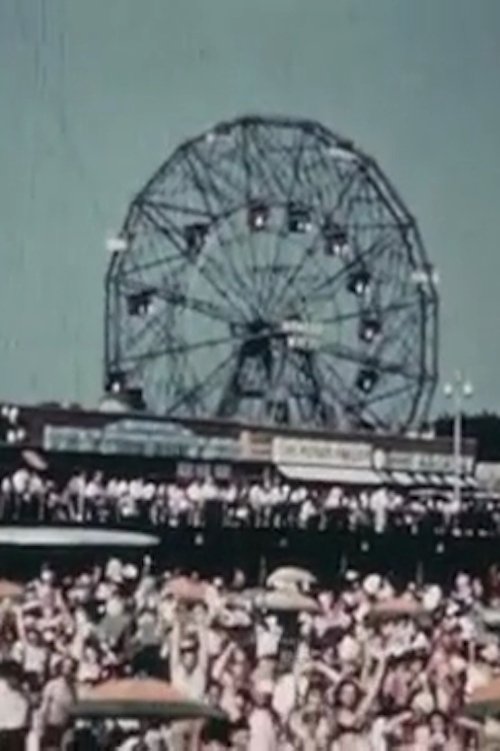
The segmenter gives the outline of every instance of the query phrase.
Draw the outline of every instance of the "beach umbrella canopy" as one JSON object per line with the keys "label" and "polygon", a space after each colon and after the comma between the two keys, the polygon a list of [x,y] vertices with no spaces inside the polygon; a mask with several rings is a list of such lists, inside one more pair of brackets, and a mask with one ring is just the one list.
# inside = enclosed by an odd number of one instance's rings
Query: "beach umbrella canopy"
{"label": "beach umbrella canopy", "polygon": [[316,584],[317,580],[313,574],[307,570],[299,567],[288,566],[279,568],[269,576],[266,583],[268,588],[279,589],[290,587],[306,588]]}
{"label": "beach umbrella canopy", "polygon": [[22,452],[22,456],[24,461],[29,467],[35,471],[40,472],[47,470],[48,465],[46,459],[37,452],[31,449],[27,449]]}
{"label": "beach umbrella canopy", "polygon": [[260,609],[280,613],[299,613],[303,612],[308,613],[317,613],[320,609],[319,605],[314,598],[305,595],[297,591],[290,590],[276,591],[268,591],[256,597],[255,605]]}
{"label": "beach umbrella canopy", "polygon": [[478,718],[485,718],[489,716],[500,715],[500,678],[495,678],[484,685],[477,688],[468,699],[465,706],[466,714]]}
{"label": "beach umbrella canopy", "polygon": [[12,581],[4,579],[0,579],[0,600],[4,599],[17,598],[22,596],[24,589],[22,585]]}
{"label": "beach umbrella canopy", "polygon": [[72,708],[71,712],[74,717],[91,719],[106,718],[135,719],[154,719],[168,721],[206,719],[211,719],[223,721],[227,719],[224,713],[204,703],[192,700],[170,684],[160,680],[149,678],[132,678],[126,679],[109,680],[89,689],[82,694]]}
{"label": "beach umbrella canopy", "polygon": [[491,630],[500,630],[500,608],[484,608],[481,612],[480,617],[482,622],[485,626]]}
{"label": "beach umbrella canopy", "polygon": [[408,618],[416,620],[423,619],[428,617],[428,613],[422,604],[412,597],[405,596],[390,598],[377,603],[372,607],[368,615],[368,619],[373,622],[378,622]]}

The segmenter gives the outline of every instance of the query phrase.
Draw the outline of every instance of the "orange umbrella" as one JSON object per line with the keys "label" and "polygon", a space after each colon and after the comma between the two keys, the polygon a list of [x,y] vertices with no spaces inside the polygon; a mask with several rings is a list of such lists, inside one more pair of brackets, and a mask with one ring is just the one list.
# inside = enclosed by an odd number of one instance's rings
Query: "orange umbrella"
{"label": "orange umbrella", "polygon": [[93,687],[82,693],[72,709],[72,714],[78,717],[136,719],[140,718],[161,719],[170,721],[202,718],[223,720],[227,719],[224,713],[206,704],[189,699],[184,693],[164,681],[150,678],[132,678],[126,679],[110,680]]}
{"label": "orange umbrella", "polygon": [[495,678],[484,685],[475,689],[467,701],[465,708],[466,713],[472,716],[481,718],[493,715],[497,715],[500,711],[500,678]]}
{"label": "orange umbrella", "polygon": [[382,621],[403,619],[404,618],[416,619],[424,618],[428,616],[427,612],[421,603],[408,595],[384,600],[374,605],[368,615],[369,620],[377,622]]}
{"label": "orange umbrella", "polygon": [[21,597],[24,591],[23,585],[4,579],[0,579],[0,599],[15,598]]}
{"label": "orange umbrella", "polygon": [[205,583],[186,577],[177,577],[168,583],[167,591],[171,593],[174,597],[187,603],[193,604],[205,602],[207,592],[207,588]]}

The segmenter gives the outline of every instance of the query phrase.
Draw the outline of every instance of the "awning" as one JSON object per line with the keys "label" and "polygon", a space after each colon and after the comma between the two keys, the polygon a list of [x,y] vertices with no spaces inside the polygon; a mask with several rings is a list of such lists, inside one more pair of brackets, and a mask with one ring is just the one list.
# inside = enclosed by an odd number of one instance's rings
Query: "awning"
{"label": "awning", "polygon": [[277,465],[281,474],[290,479],[299,480],[306,482],[319,482],[342,486],[347,485],[374,486],[380,486],[383,481],[381,475],[372,470],[366,469],[330,467],[309,465]]}
{"label": "awning", "polygon": [[431,474],[429,477],[432,486],[437,487],[443,487],[445,483],[445,479],[443,475],[441,474]]}
{"label": "awning", "polygon": [[409,472],[398,471],[388,472],[384,473],[383,478],[383,482],[392,485],[397,485],[401,486],[410,487],[413,483],[413,479]]}
{"label": "awning", "polygon": [[[477,488],[478,484],[477,480],[471,475],[468,475],[460,479],[460,486],[462,489],[466,488],[470,489]],[[455,483],[455,477],[452,473],[444,476],[444,483],[446,487],[450,488],[454,487]]]}
{"label": "awning", "polygon": [[412,485],[417,486],[426,487],[433,486],[429,479],[429,475],[422,473],[412,473]]}

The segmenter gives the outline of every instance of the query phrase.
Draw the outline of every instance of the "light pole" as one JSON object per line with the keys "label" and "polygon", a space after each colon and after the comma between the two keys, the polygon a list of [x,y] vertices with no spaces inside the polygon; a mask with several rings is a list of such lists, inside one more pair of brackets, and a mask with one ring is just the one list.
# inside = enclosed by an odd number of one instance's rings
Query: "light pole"
{"label": "light pole", "polygon": [[461,485],[462,463],[462,409],[464,400],[472,397],[473,393],[473,387],[470,381],[464,378],[463,374],[457,370],[452,381],[445,384],[444,389],[444,393],[446,397],[453,400],[453,454],[454,458],[453,491],[453,504],[457,511],[461,508]]}

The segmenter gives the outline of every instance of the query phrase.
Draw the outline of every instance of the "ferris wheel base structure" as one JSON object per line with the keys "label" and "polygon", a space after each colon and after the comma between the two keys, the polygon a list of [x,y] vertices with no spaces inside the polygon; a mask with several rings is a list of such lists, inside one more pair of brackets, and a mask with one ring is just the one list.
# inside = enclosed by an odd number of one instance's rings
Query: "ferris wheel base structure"
{"label": "ferris wheel base structure", "polygon": [[438,377],[438,295],[435,275],[428,259],[416,222],[374,160],[349,142],[314,121],[252,116],[221,124],[178,147],[132,200],[119,236],[110,246],[111,258],[106,277],[105,390],[161,416],[184,419],[218,419],[264,425],[351,430],[403,431],[425,425]]}

